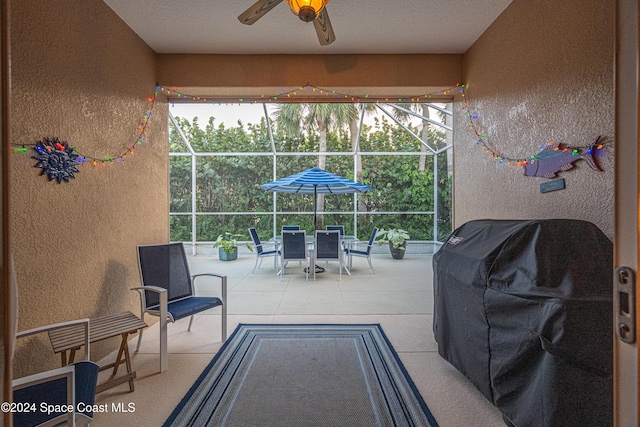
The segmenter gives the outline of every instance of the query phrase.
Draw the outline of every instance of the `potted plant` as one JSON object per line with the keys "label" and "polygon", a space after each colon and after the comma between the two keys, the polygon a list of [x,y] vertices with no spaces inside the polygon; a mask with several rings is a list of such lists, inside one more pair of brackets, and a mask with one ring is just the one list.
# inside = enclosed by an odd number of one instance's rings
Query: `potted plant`
{"label": "potted plant", "polygon": [[407,241],[410,237],[407,231],[397,228],[391,228],[387,230],[382,229],[378,233],[379,239],[377,244],[381,245],[388,242],[391,254],[394,259],[402,259],[405,253]]}
{"label": "potted plant", "polygon": [[[213,245],[213,248],[219,248],[219,259],[223,261],[229,261],[237,259],[238,245],[237,237],[238,238],[243,236],[239,234],[232,234],[228,232],[224,232],[226,233],[219,235]],[[252,246],[248,243],[246,243],[247,248],[252,251]]]}

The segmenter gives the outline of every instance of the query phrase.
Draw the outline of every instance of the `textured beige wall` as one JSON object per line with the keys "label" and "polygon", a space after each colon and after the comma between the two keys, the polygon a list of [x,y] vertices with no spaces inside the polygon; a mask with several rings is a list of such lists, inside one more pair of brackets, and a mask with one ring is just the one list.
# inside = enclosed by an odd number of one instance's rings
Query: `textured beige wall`
{"label": "textured beige wall", "polygon": [[[81,165],[74,181],[58,184],[41,175],[31,148],[29,154],[12,154],[11,161],[12,240],[19,290],[18,330],[66,320],[103,315],[129,309],[139,313],[138,296],[128,289],[139,284],[135,245],[168,241],[168,147],[166,103],[158,103],[148,128],[148,141],[137,147],[135,156],[128,156],[125,163],[100,167]],[[140,125],[147,108],[147,98],[153,95],[156,79],[156,54],[100,0],[22,0],[12,2],[12,122],[13,144],[32,144],[46,137],[59,138],[78,148],[79,153],[100,158],[119,154],[135,143]],[[16,375],[26,366],[39,364],[41,355],[52,354],[47,342],[37,342],[16,352]],[[92,358],[96,360],[115,347],[115,341],[92,347]]]}
{"label": "textured beige wall", "polygon": [[[477,121],[481,130],[488,133],[488,141],[504,156],[515,158],[528,157],[549,141],[575,145],[589,144],[600,134],[614,140],[614,94],[613,90],[614,0],[534,0],[515,0],[464,56],[464,79],[470,86],[468,91],[470,110],[479,114]],[[613,198],[614,182],[613,145],[597,159],[604,172],[591,170],[582,160],[576,161],[574,169],[560,174],[567,184],[565,190],[541,194],[539,186],[546,178],[524,177],[522,168],[511,168],[497,164],[479,148],[458,103],[456,107],[455,148],[455,222],[458,226],[467,221],[482,218],[515,219],[538,218],[571,218],[591,221],[612,239],[613,233],[614,209]]]}
{"label": "textured beige wall", "polygon": [[[127,289],[138,284],[135,245],[168,240],[167,147],[166,104],[157,104],[148,139],[125,164],[95,168],[86,164],[70,183],[56,184],[39,175],[30,153],[11,156],[12,234],[19,286],[19,330],[73,318],[97,316],[127,309],[137,310],[137,296]],[[515,0],[464,57],[464,80],[470,84],[471,109],[480,114],[478,122],[504,156],[520,157],[535,153],[548,139],[580,146],[601,134],[613,139],[613,0],[580,1]],[[31,144],[48,136],[67,140],[83,154],[99,157],[112,155],[131,145],[156,79],[156,56],[101,0],[20,0],[12,3],[13,70],[12,123],[13,143]],[[539,184],[545,179],[524,177],[521,170],[500,167],[482,154],[456,105],[455,172],[457,225],[476,218],[577,218],[592,221],[611,237],[613,232],[613,148],[598,159],[605,172],[596,172],[577,161],[576,169],[562,174],[568,189],[540,195]],[[41,361],[40,355],[51,354],[47,342],[38,342],[17,351],[17,374]],[[408,83],[402,73],[395,73],[395,81],[368,75],[368,86],[442,85],[423,76]],[[213,85],[212,81],[178,81],[180,64],[159,70],[168,73],[161,82],[168,85]],[[352,84],[348,74],[327,74],[323,84],[337,87]],[[278,84],[261,78],[239,82],[229,77],[222,85],[252,84],[257,87]],[[94,359],[115,347],[113,342],[93,347]],[[179,58],[161,56],[161,65]],[[461,59],[443,58],[449,67]],[[458,82],[459,71],[448,79]]]}
{"label": "textured beige wall", "polygon": [[260,87],[293,87],[308,83],[321,87],[332,88],[362,86],[372,89],[383,87],[450,87],[461,81],[463,55],[395,55],[391,54],[383,55],[229,55],[163,54],[158,56],[158,80],[160,84],[185,88],[193,87],[206,88],[256,88],[256,94],[260,96]]}

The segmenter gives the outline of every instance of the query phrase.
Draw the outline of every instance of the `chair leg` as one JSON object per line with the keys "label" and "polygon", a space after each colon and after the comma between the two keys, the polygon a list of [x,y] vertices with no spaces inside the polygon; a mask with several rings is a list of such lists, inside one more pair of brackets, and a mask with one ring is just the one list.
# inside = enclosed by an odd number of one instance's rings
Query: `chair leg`
{"label": "chair leg", "polygon": [[160,317],[159,321],[160,327],[159,333],[160,337],[159,341],[160,361],[160,372],[165,372],[168,368],[168,356],[167,325],[168,321],[167,316],[167,293],[162,291],[159,295],[159,306],[160,308],[159,313]]}
{"label": "chair leg", "polygon": [[341,267],[342,268],[347,272],[347,274],[351,275],[348,264],[348,257],[346,253],[343,253],[340,261]]}
{"label": "chair leg", "polygon": [[194,316],[193,314],[190,318],[188,329],[189,332],[191,329],[194,318]]}
{"label": "chair leg", "polygon": [[255,271],[258,266],[258,260],[260,259],[259,256],[256,256],[256,261],[254,265],[253,272],[252,270],[252,274],[256,272]]}
{"label": "chair leg", "polygon": [[221,338],[224,343],[227,339],[227,303],[228,299],[227,288],[227,279],[226,275],[223,279],[222,288],[222,296],[223,302],[222,307],[222,311],[221,315],[222,317],[221,321],[222,325]]}
{"label": "chair leg", "polygon": [[222,327],[221,334],[222,342],[224,343],[227,339],[227,313],[226,304],[223,304],[222,311]]}
{"label": "chair leg", "polygon": [[140,329],[139,332],[139,336],[137,345],[136,350],[136,352],[139,352],[141,344],[142,337],[143,333],[143,329]]}
{"label": "chair leg", "polygon": [[376,272],[372,265],[371,257],[369,257],[371,256],[367,257],[367,259],[371,269],[372,269],[374,275],[375,273],[376,275]]}
{"label": "chair leg", "polygon": [[283,261],[285,260],[280,259],[280,268],[277,273],[280,277],[282,282],[282,277],[284,276],[285,272],[285,268],[288,262]]}

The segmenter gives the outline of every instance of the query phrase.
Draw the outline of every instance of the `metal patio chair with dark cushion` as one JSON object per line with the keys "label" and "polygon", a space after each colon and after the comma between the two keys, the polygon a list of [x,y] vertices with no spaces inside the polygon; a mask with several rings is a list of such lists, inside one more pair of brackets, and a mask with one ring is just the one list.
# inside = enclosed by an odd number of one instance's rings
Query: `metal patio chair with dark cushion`
{"label": "metal patio chair with dark cushion", "polygon": [[[343,267],[343,255],[340,238],[340,232],[337,230],[316,230],[315,234],[314,257],[315,261],[336,261],[339,265],[339,276],[341,281],[341,274]],[[314,267],[314,282],[316,272]]]}
{"label": "metal patio chair with dark cushion", "polygon": [[[262,262],[263,258],[270,257],[274,257],[274,268],[278,269],[277,268],[277,260],[280,255],[280,252],[277,248],[277,242],[261,242],[259,237],[255,228],[248,228],[249,233],[253,241],[253,243],[256,249],[256,261],[253,268],[252,275],[254,273],[256,268],[259,268]],[[273,245],[273,249],[266,250],[264,246],[270,246]],[[258,265],[258,260],[260,262]]]}
{"label": "metal patio chair with dark cushion", "polygon": [[[84,327],[84,336],[85,355],[84,360],[52,370],[39,373],[16,379],[12,381],[13,401],[24,405],[25,410],[14,412],[13,416],[14,426],[50,426],[57,425],[66,421],[66,425],[72,426],[74,422],[81,425],[88,425],[93,417],[92,408],[94,404],[99,370],[99,365],[90,361],[89,319],[82,319],[49,325],[20,332],[16,335],[16,339],[64,328],[75,327]],[[75,409],[71,411],[61,410],[66,407]],[[47,411],[42,410],[43,403]]]}
{"label": "metal patio chair with dark cushion", "polygon": [[351,270],[352,264],[352,257],[354,256],[367,258],[368,263],[374,274],[375,274],[375,270],[372,265],[371,256],[371,251],[379,228],[374,228],[371,234],[365,250],[361,250],[357,249],[358,243],[352,243],[352,245],[344,249],[345,255],[349,258],[348,265],[349,270]]}
{"label": "metal patio chair with dark cushion", "polygon": [[[291,231],[300,230],[300,226],[298,225],[285,225],[281,227],[281,235],[283,231]],[[300,267],[301,266],[301,262],[299,262]]]}
{"label": "metal patio chair with dark cushion", "polygon": [[281,231],[287,231],[296,230],[300,230],[300,226],[298,225],[285,225],[287,226],[282,226]]}
{"label": "metal patio chair with dark cushion", "polygon": [[[333,230],[337,230],[341,233],[340,234],[341,239],[344,235],[345,234],[343,225],[329,225],[325,227],[325,229],[330,231]],[[341,249],[344,250],[346,246],[344,245],[346,244],[341,244]]]}
{"label": "metal patio chair with dark cushion", "polygon": [[281,255],[281,271],[280,269],[281,281],[285,274],[285,268],[288,261],[305,261],[307,265],[305,269],[306,274],[306,278],[308,281],[309,266],[308,249],[306,239],[306,231],[303,230],[299,231],[290,230],[292,231],[282,231],[282,245],[280,249]]}
{"label": "metal patio chair with dark cushion", "polygon": [[344,236],[345,233],[343,225],[329,225],[325,227],[325,229],[330,231],[333,230],[337,230],[340,232],[340,236]]}
{"label": "metal patio chair with dark cushion", "polygon": [[[143,321],[145,313],[160,317],[160,372],[166,371],[168,364],[167,341],[167,322],[173,322],[186,317],[190,317],[189,330],[191,329],[194,315],[217,306],[221,306],[222,328],[221,338],[222,342],[226,341],[227,331],[227,276],[211,273],[190,275],[188,263],[183,244],[178,243],[155,245],[144,245],[138,246],[138,255],[142,287],[132,288],[140,293],[141,301],[141,317]],[[197,297],[194,289],[195,279],[202,277],[215,277],[221,280],[221,297]],[[139,350],[142,337],[141,329],[136,352]]]}

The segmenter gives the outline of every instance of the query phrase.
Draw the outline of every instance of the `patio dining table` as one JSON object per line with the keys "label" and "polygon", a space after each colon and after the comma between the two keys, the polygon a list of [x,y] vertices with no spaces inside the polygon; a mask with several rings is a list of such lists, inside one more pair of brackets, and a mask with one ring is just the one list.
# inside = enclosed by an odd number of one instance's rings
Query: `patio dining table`
{"label": "patio dining table", "polygon": [[[349,235],[341,235],[340,238],[341,242],[347,244],[351,244],[360,240],[355,236]],[[282,235],[277,235],[268,240],[278,243],[281,243],[282,239]],[[313,234],[306,236],[306,240],[308,244],[313,244],[315,240],[315,238]],[[322,231],[327,231],[325,230],[319,230]]]}
{"label": "patio dining table", "polygon": [[[306,240],[308,248],[308,255],[311,260],[314,256],[314,251],[315,235],[306,235]],[[340,235],[340,242],[350,247],[354,243],[359,242],[359,240],[356,236],[350,235]],[[275,242],[280,247],[282,240],[282,235],[277,235],[268,240]],[[316,273],[324,272],[324,268],[320,267],[316,265]],[[345,265],[345,269],[350,276],[350,273]],[[324,229],[319,231],[325,231]]]}

